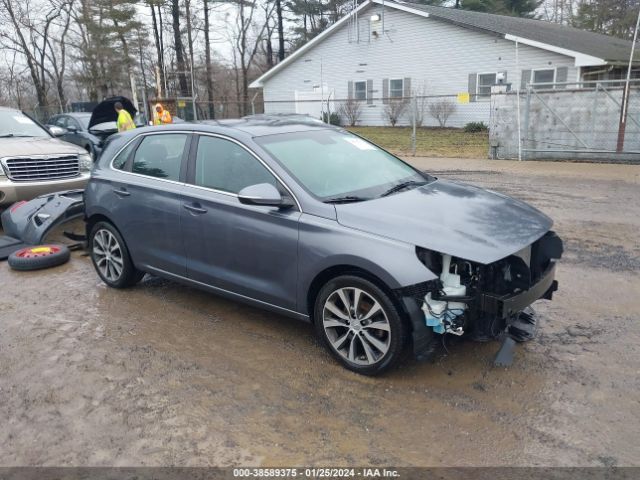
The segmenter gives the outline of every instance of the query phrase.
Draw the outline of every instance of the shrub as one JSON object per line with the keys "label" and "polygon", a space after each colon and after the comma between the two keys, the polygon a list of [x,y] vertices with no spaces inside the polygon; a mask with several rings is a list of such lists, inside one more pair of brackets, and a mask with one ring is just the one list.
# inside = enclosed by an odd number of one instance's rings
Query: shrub
{"label": "shrub", "polygon": [[361,113],[362,109],[362,101],[356,100],[351,98],[347,100],[340,105],[339,111],[346,119],[348,125],[352,127],[356,125],[360,118]]}
{"label": "shrub", "polygon": [[489,129],[487,125],[483,122],[468,122],[464,127],[464,131],[467,133],[472,133],[487,132]]}
{"label": "shrub", "polygon": [[341,125],[341,121],[340,116],[337,112],[332,112],[329,114],[328,112],[324,112],[322,118],[323,122],[328,123],[332,125],[339,126]]}
{"label": "shrub", "polygon": [[453,101],[446,99],[442,99],[429,104],[428,109],[430,115],[438,121],[440,127],[445,127],[448,119],[457,109],[457,105]]}
{"label": "shrub", "polygon": [[388,120],[392,127],[395,127],[400,118],[404,113],[409,103],[404,99],[389,99],[388,105],[385,105],[383,113]]}

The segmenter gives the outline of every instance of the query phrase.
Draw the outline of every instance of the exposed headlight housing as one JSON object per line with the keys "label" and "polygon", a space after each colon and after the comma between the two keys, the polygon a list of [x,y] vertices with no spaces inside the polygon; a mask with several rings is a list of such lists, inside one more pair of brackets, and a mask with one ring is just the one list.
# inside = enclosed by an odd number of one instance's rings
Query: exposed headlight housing
{"label": "exposed headlight housing", "polygon": [[79,169],[82,171],[90,171],[93,165],[93,161],[90,154],[86,153],[81,153],[83,154],[79,154]]}

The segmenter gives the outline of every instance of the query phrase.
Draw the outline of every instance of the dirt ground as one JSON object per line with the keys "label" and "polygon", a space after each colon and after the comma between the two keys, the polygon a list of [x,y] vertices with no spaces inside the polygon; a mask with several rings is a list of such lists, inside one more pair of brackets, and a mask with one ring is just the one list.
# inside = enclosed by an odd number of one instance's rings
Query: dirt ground
{"label": "dirt ground", "polygon": [[0,263],[0,465],[114,465],[119,466],[152,465],[208,466],[243,465],[471,466],[520,465],[587,466],[640,465],[640,166],[432,159],[411,159],[416,165],[444,177],[472,182],[531,202],[554,218],[557,232],[565,239],[566,253],[558,272],[560,289],[553,302],[537,302],[542,325],[537,340],[518,347],[514,365],[507,369],[491,366],[498,345],[448,340],[430,363],[411,362],[381,378],[364,378],[340,368],[317,344],[308,325],[152,277],[127,292],[108,289],[98,279],[87,257],[76,251],[67,265],[35,273],[17,273]]}

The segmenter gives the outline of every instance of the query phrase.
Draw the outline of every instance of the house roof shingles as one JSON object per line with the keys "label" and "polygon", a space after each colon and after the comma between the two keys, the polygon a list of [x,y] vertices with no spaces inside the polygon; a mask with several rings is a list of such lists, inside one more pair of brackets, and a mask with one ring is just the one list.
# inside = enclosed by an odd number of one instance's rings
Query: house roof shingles
{"label": "house roof shingles", "polygon": [[632,42],[614,37],[544,21],[464,10],[446,7],[440,7],[407,2],[393,2],[418,10],[425,11],[432,17],[470,28],[478,29],[504,35],[511,35],[582,53],[614,63],[621,62],[628,62],[631,48]]}

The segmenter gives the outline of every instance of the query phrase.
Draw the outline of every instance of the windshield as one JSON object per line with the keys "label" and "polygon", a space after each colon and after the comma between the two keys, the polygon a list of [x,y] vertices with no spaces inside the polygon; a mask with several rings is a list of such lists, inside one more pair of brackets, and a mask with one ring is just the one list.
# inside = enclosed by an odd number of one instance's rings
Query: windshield
{"label": "windshield", "polygon": [[312,194],[324,201],[335,199],[356,200],[365,200],[383,195],[395,186],[408,182],[425,183],[428,178],[397,158],[374,145],[350,133],[331,130],[320,130],[273,135],[261,137],[254,139],[277,160]]}
{"label": "windshield", "polygon": [[7,110],[4,111],[0,110],[0,138],[5,137],[41,137],[50,138],[50,134],[28,117],[19,111]]}
{"label": "windshield", "polygon": [[86,115],[77,115],[73,117],[73,118],[79,122],[84,130],[87,130],[91,116],[92,115],[88,114]]}

